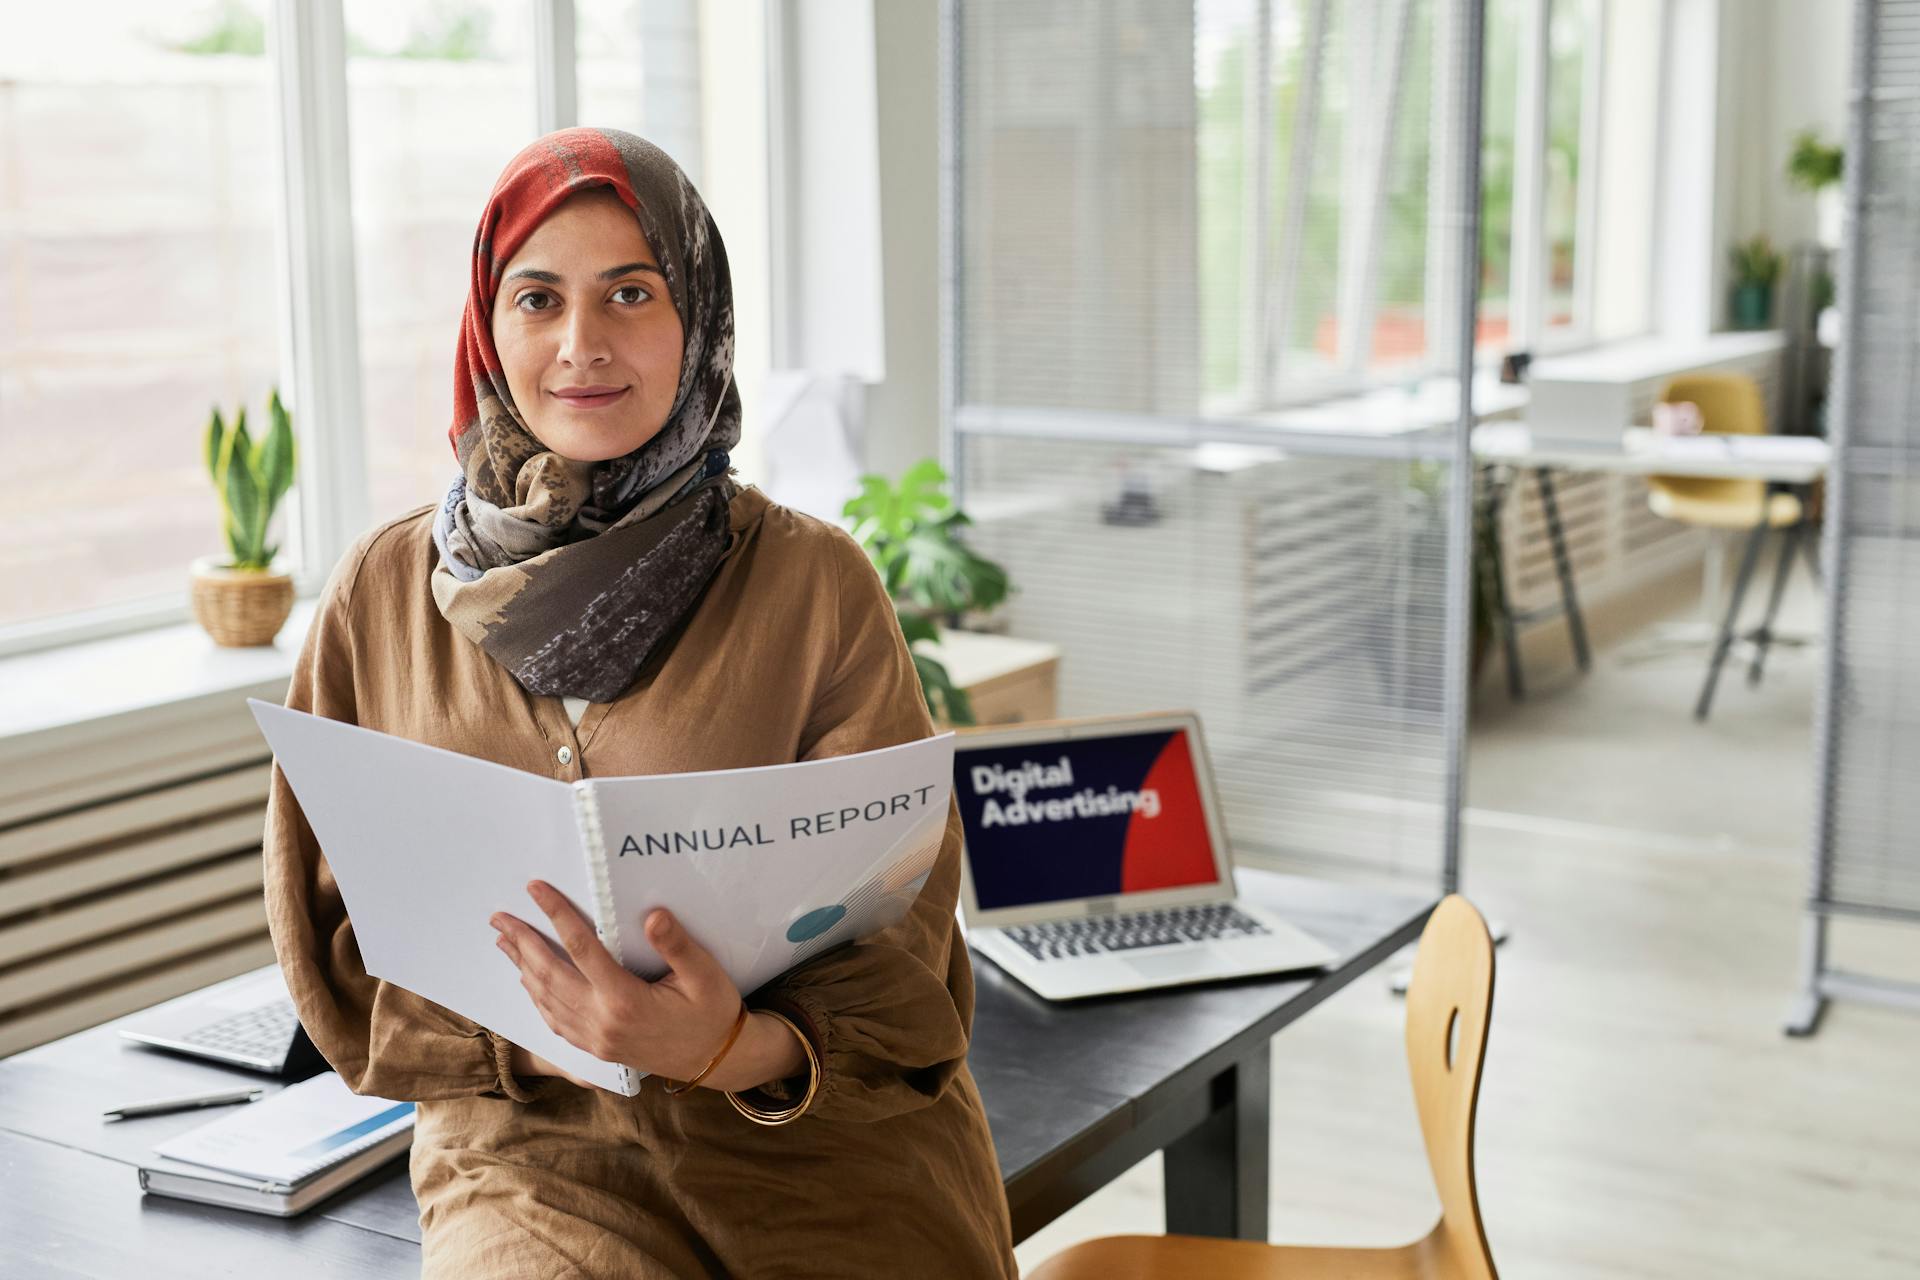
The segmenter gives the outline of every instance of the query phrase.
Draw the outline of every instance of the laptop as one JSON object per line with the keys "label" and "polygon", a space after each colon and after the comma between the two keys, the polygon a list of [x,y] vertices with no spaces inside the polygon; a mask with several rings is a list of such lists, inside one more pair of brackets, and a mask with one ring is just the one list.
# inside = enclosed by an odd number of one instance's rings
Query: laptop
{"label": "laptop", "polygon": [[1271,913],[1236,897],[1233,870],[1197,714],[1169,713],[1091,718],[966,731],[956,741],[954,794],[965,826],[962,907],[970,945],[1041,995],[1062,1000],[1224,978],[1322,967],[1336,958],[1329,946]]}
{"label": "laptop", "polygon": [[119,1028],[120,1036],[146,1045],[279,1076],[298,1079],[328,1066],[301,1026],[278,965],[271,965],[168,1001],[128,1017]]}

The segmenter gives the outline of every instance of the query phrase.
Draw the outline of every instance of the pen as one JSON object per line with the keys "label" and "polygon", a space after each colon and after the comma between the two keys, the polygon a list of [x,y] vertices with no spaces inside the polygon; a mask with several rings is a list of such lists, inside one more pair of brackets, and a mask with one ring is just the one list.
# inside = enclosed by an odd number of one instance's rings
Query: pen
{"label": "pen", "polygon": [[232,1089],[211,1093],[152,1100],[127,1105],[104,1112],[103,1120],[121,1119],[232,1103],[251,1102],[262,1096],[265,1090],[257,1085]]}

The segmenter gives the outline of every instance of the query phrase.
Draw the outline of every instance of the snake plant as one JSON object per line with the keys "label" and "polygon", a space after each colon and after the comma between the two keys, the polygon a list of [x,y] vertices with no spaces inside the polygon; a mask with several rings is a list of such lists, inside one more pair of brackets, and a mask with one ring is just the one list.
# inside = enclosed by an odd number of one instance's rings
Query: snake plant
{"label": "snake plant", "polygon": [[268,406],[271,424],[264,438],[254,443],[247,430],[245,405],[240,406],[229,430],[217,405],[213,407],[204,438],[204,459],[222,507],[223,529],[234,569],[266,572],[279,548],[266,542],[268,528],[279,503],[293,483],[297,451],[288,415],[275,389],[270,392]]}

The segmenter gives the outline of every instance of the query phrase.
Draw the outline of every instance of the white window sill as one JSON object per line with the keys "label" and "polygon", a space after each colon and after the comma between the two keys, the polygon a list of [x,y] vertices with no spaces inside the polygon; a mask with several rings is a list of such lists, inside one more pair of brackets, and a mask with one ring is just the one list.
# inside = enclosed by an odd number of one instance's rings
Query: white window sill
{"label": "white window sill", "polygon": [[1528,378],[1625,384],[1712,366],[1745,357],[1771,354],[1784,350],[1787,335],[1781,330],[1745,331],[1726,330],[1695,338],[1675,339],[1655,334],[1587,348],[1577,353],[1537,358],[1529,367]]}
{"label": "white window sill", "polygon": [[17,749],[40,739],[109,728],[115,720],[132,729],[152,712],[192,714],[198,704],[208,710],[227,710],[251,696],[281,701],[315,609],[315,599],[299,599],[272,645],[231,649],[219,645],[194,621],[0,658],[0,746]]}

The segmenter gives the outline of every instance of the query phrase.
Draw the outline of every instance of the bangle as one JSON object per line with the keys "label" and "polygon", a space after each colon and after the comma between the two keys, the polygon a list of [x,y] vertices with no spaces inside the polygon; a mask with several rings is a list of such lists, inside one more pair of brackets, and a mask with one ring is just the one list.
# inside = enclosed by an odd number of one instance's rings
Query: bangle
{"label": "bangle", "polygon": [[666,1087],[664,1091],[669,1095],[677,1096],[691,1090],[710,1074],[735,1044],[749,1018],[749,1010],[743,1000],[731,1031],[720,1049],[697,1075],[678,1087]]}
{"label": "bangle", "polygon": [[739,1093],[730,1091],[726,1095],[733,1108],[741,1115],[758,1124],[766,1126],[782,1125],[798,1118],[809,1108],[819,1087],[821,1072],[819,1057],[810,1040],[789,1017],[770,1009],[758,1010],[779,1020],[791,1030],[802,1046],[808,1065],[809,1080],[805,1094],[797,1104],[780,1111],[766,1111],[742,1101]]}

